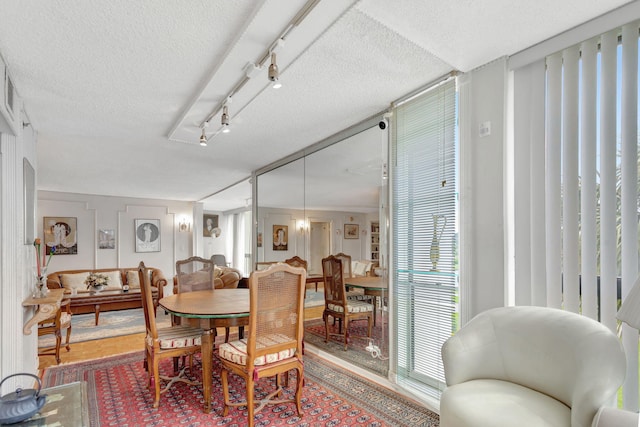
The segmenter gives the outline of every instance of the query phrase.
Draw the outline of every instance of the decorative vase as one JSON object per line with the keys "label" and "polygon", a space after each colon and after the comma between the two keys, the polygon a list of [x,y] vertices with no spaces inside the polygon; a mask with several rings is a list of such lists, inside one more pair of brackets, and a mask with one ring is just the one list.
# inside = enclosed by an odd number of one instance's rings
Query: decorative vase
{"label": "decorative vase", "polygon": [[96,285],[92,286],[93,293],[98,293],[102,291],[105,287],[104,285]]}
{"label": "decorative vase", "polygon": [[[431,271],[437,271],[437,265],[439,261],[440,255],[440,249],[439,245],[446,225],[447,220],[446,216],[442,215],[433,214],[433,233],[430,250],[430,258],[432,265]],[[440,218],[444,220],[439,228],[438,219]]]}
{"label": "decorative vase", "polygon": [[48,296],[49,291],[47,285],[47,278],[46,274],[38,276],[37,274],[35,277],[36,282],[34,288],[33,296],[36,298],[40,298]]}

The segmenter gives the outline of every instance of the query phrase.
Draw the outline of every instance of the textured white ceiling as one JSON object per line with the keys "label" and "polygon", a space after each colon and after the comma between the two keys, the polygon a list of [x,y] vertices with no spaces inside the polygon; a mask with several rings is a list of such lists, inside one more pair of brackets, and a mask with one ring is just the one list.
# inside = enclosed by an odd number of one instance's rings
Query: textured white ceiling
{"label": "textured white ceiling", "polygon": [[38,188],[44,190],[181,200],[200,200],[250,175],[251,171],[330,136],[386,109],[391,102],[454,69],[467,71],[502,56],[513,54],[628,2],[624,0],[469,0],[447,1],[401,0],[321,1],[298,28],[291,31],[277,57],[284,86],[276,91],[269,87],[264,69],[241,89],[231,102],[232,133],[215,135],[220,119],[216,114],[209,128],[210,144],[205,148],[198,146],[199,126],[242,78],[244,64],[260,59],[306,1],[298,0],[110,0],[3,0],[0,4],[0,50],[34,127],[38,132]]}

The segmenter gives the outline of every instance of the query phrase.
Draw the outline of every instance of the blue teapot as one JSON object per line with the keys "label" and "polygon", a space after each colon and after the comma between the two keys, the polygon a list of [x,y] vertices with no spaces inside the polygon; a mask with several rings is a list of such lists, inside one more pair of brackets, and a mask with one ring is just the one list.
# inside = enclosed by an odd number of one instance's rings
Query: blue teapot
{"label": "blue teapot", "polygon": [[41,379],[35,375],[26,373],[19,373],[10,375],[0,382],[0,390],[4,382],[8,379],[17,376],[30,376],[36,379],[38,384],[37,390],[33,389],[24,389],[17,387],[16,391],[0,397],[0,424],[12,424],[20,422],[29,418],[39,412],[46,402],[46,395],[40,395],[41,387]]}

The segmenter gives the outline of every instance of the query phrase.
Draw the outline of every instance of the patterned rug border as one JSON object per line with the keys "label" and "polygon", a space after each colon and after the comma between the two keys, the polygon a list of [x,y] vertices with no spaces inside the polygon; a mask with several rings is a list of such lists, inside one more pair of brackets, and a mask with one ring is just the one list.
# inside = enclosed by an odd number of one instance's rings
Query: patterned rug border
{"label": "patterned rug border", "polygon": [[[314,382],[341,399],[367,411],[390,426],[407,427],[421,426],[434,427],[439,426],[439,416],[423,406],[403,396],[388,388],[384,387],[318,356],[308,354],[304,356],[305,362],[305,376],[310,382]],[[144,357],[144,351],[136,351],[93,360],[59,365],[45,369],[42,378],[43,387],[50,387],[77,381],[85,381],[85,373],[94,381],[87,381],[88,403],[91,426],[100,426],[98,410],[97,393],[93,371],[100,369],[107,369],[123,364],[141,363]]]}

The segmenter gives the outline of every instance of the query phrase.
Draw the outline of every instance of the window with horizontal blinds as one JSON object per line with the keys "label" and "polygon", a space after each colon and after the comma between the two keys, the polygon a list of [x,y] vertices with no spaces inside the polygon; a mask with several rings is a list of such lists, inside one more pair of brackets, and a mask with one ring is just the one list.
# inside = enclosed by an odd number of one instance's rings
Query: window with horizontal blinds
{"label": "window with horizontal blinds", "polygon": [[397,107],[395,111],[395,138],[392,151],[393,173],[394,285],[397,319],[398,364],[397,369],[399,383],[406,381],[428,386],[425,390],[435,390],[437,396],[444,387],[444,373],[440,353],[441,345],[457,330],[458,308],[457,215],[457,138],[456,127],[457,105],[455,79],[449,79],[421,95]]}

